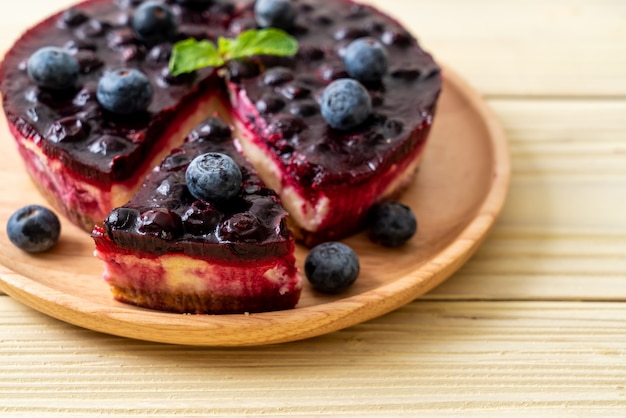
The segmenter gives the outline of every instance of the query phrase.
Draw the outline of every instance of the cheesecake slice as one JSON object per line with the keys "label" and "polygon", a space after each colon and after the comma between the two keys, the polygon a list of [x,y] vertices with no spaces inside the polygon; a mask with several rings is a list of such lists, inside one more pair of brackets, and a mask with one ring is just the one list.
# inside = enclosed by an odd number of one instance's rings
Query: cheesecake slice
{"label": "cheesecake slice", "polygon": [[[95,227],[92,233],[96,246],[95,255],[105,263],[104,277],[117,300],[152,309],[183,313],[205,313],[216,314],[273,311],[292,308],[297,304],[301,291],[301,278],[295,265],[293,236],[286,226],[286,213],[274,192],[265,186],[252,167],[236,150],[228,125],[216,118],[210,118],[191,132],[183,145],[175,149],[147,177],[141,188],[128,203],[111,211],[102,225]],[[243,177],[241,190],[237,196],[222,203],[195,199],[188,189],[185,180],[186,169],[193,158],[206,153],[228,154],[239,166]]]}

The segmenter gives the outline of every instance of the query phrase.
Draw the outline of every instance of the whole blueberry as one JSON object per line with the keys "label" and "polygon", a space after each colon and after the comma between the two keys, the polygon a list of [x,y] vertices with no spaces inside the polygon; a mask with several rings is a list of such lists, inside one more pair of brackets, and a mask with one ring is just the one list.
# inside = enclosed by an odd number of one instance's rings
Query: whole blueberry
{"label": "whole blueberry", "polygon": [[328,124],[335,129],[344,130],[349,130],[356,127],[361,124],[368,118],[372,111],[371,97],[365,87],[357,81],[352,79],[340,79],[331,83],[324,89],[321,100],[320,108],[322,115]]}
{"label": "whole blueberry", "polygon": [[374,205],[370,211],[369,216],[369,236],[372,241],[387,247],[399,247],[408,241],[417,232],[417,221],[415,215],[409,207],[397,201],[386,201]]}
{"label": "whole blueberry", "polygon": [[27,252],[32,253],[44,252],[52,248],[57,242],[59,238],[61,226],[58,217],[50,210],[44,207],[37,205],[30,205],[18,209],[9,219],[7,225],[7,235],[11,242],[19,248]]}
{"label": "whole blueberry", "polygon": [[136,10],[132,19],[132,27],[138,39],[146,43],[155,44],[167,41],[173,38],[177,32],[177,26],[175,17],[172,11],[168,5],[154,1],[147,1],[139,6]]}
{"label": "whole blueberry", "polygon": [[185,174],[186,183],[190,193],[197,199],[207,201],[226,201],[238,195],[242,185],[242,174],[240,168],[229,156],[219,153],[206,153],[195,158],[189,165]]}
{"label": "whole blueberry", "polygon": [[56,90],[62,90],[75,86],[78,79],[80,68],[77,59],[66,51],[56,47],[44,47],[39,49],[31,55],[28,61],[27,68],[28,74],[33,81],[41,87]]}
{"label": "whole blueberry", "polygon": [[378,81],[388,72],[388,55],[386,49],[380,42],[373,38],[369,37],[355,39],[346,47],[344,55],[344,63],[347,71],[350,76],[362,82],[373,82]]}
{"label": "whole blueberry", "polygon": [[340,242],[325,242],[311,249],[305,260],[304,268],[306,276],[314,288],[320,292],[332,294],[342,292],[355,282],[360,272],[360,265],[358,257],[350,247]]}
{"label": "whole blueberry", "polygon": [[103,107],[111,112],[118,114],[127,115],[146,110],[150,104],[152,100],[154,92],[149,80],[143,73],[135,69],[125,68],[118,69],[106,72],[101,78],[99,82],[96,95],[99,102]]}
{"label": "whole blueberry", "polygon": [[293,26],[296,18],[296,11],[290,0],[257,0],[254,8],[256,20],[258,25],[265,28],[272,27],[287,30]]}

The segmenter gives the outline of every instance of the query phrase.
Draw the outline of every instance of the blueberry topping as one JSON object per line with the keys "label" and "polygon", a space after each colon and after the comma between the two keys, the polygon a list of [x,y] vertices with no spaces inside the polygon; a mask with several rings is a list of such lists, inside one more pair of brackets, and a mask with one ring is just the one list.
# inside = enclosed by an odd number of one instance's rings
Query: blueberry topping
{"label": "blueberry topping", "polygon": [[81,73],[87,74],[103,66],[104,62],[97,57],[93,51],[87,50],[79,50],[76,54],[76,58],[79,64]]}
{"label": "blueberry topping", "polygon": [[136,69],[122,68],[105,73],[99,82],[97,92],[97,99],[103,107],[111,112],[124,115],[145,111],[151,103],[154,92],[152,87],[147,77],[142,73]]}
{"label": "blueberry topping", "polygon": [[270,132],[277,133],[281,134],[282,137],[288,138],[293,136],[301,132],[306,129],[306,125],[304,121],[299,117],[294,115],[288,114],[279,114],[274,116],[269,124],[268,128]]}
{"label": "blueberry topping", "polygon": [[7,225],[7,235],[11,242],[19,248],[27,252],[32,253],[44,252],[52,248],[57,242],[59,238],[61,226],[58,217],[50,210],[44,207],[36,205],[29,205],[17,210],[9,219]]}
{"label": "blueberry topping", "polygon": [[274,93],[265,93],[255,104],[256,107],[260,114],[264,115],[277,112],[281,110],[285,105],[284,100]]}
{"label": "blueberry topping", "polygon": [[232,135],[231,128],[225,121],[216,117],[210,117],[191,132],[189,136],[189,141],[204,141],[221,142],[230,139]]}
{"label": "blueberry topping", "polygon": [[262,27],[272,27],[287,30],[293,27],[296,17],[296,10],[293,5],[289,0],[257,0],[254,7],[255,15],[258,25]]}
{"label": "blueberry topping", "polygon": [[384,46],[374,38],[367,37],[358,39],[350,43],[345,51],[344,58],[344,62],[347,71],[351,77],[363,82],[373,82],[378,81],[388,72],[388,55]]}
{"label": "blueberry topping", "polygon": [[319,112],[319,108],[317,104],[314,100],[303,100],[297,101],[291,103],[289,107],[289,112],[294,115],[303,117],[315,115]]}
{"label": "blueberry topping", "polygon": [[125,230],[134,227],[136,221],[139,217],[139,212],[135,209],[120,207],[112,210],[105,221],[105,225],[110,229],[117,230]]}
{"label": "blueberry topping", "polygon": [[78,79],[80,68],[79,64],[75,57],[60,48],[54,47],[43,47],[32,54],[28,61],[27,71],[31,79],[41,87],[56,90],[62,90],[74,87]]}
{"label": "blueberry topping", "polygon": [[88,150],[93,153],[102,155],[107,156],[119,153],[127,147],[127,143],[125,139],[117,136],[107,135],[103,135],[103,136],[95,140],[88,145]]}
{"label": "blueberry topping", "polygon": [[240,80],[254,77],[259,74],[259,69],[257,65],[251,61],[247,60],[230,60],[226,65],[230,79],[235,82]]}
{"label": "blueberry topping", "polygon": [[151,235],[164,240],[171,240],[179,236],[182,231],[182,223],[180,217],[174,212],[164,208],[155,208],[142,213],[141,216],[141,224],[138,231],[147,235]]}
{"label": "blueberry topping", "polygon": [[47,134],[47,138],[51,141],[57,143],[64,142],[75,142],[87,138],[89,131],[89,125],[79,118],[69,116],[56,121],[50,128]]}
{"label": "blueberry topping", "polygon": [[334,294],[339,293],[345,290],[355,282],[360,272],[360,265],[358,257],[350,247],[340,242],[325,242],[311,249],[305,260],[304,269],[307,277],[313,288],[320,292]]}
{"label": "blueberry topping", "polygon": [[79,25],[87,21],[88,17],[81,11],[74,8],[70,8],[63,13],[61,17],[61,21],[65,26],[70,27],[74,27]]}
{"label": "blueberry topping", "polygon": [[276,67],[268,69],[263,76],[263,83],[269,86],[274,86],[279,85],[294,79],[294,74],[292,70],[288,68],[284,67]]}
{"label": "blueberry topping", "polygon": [[417,221],[415,216],[410,208],[396,201],[385,201],[376,205],[370,210],[369,217],[369,236],[372,241],[387,247],[399,247],[409,240],[417,232]]}
{"label": "blueberry topping", "polygon": [[350,130],[362,124],[369,116],[372,110],[372,105],[370,96],[367,90],[358,81],[351,79],[340,79],[333,82],[326,87],[322,95],[320,108],[322,115],[328,124],[335,129],[344,130]]}
{"label": "blueberry topping", "polygon": [[188,166],[185,177],[189,191],[196,199],[207,201],[226,201],[238,195],[242,185],[242,174],[240,168],[229,156],[219,153],[206,153],[195,158]]}
{"label": "blueberry topping", "polygon": [[140,5],[136,10],[132,20],[132,26],[137,38],[146,43],[154,44],[167,41],[171,39],[176,35],[177,27],[174,15],[170,7],[164,4],[153,1],[148,1]]}
{"label": "blueberry topping", "polygon": [[262,238],[261,235],[262,230],[260,221],[255,215],[249,212],[235,214],[224,222],[220,228],[219,233],[220,237],[222,240],[234,242],[235,241],[252,242],[258,241]]}
{"label": "blueberry topping", "polygon": [[217,210],[210,204],[206,202],[198,201],[193,203],[189,209],[182,215],[182,219],[185,232],[195,236],[199,236],[214,233],[217,226],[221,220],[222,216],[221,212]]}

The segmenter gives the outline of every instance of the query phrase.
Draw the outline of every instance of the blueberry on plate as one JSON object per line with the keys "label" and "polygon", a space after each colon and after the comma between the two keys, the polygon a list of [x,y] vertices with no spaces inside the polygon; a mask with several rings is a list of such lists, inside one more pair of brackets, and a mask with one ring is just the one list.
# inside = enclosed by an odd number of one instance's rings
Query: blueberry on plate
{"label": "blueberry on plate", "polygon": [[330,126],[336,129],[343,130],[350,130],[360,125],[368,118],[372,111],[372,103],[369,93],[362,84],[353,79],[344,78],[344,79],[335,80],[324,89],[321,100],[320,109],[323,117]]}
{"label": "blueberry on plate", "polygon": [[344,63],[347,71],[350,76],[362,82],[375,82],[380,80],[388,71],[388,55],[384,46],[376,39],[369,37],[355,39],[346,47],[344,55]]}
{"label": "blueberry on plate", "polygon": [[417,232],[417,220],[413,212],[408,206],[396,201],[386,201],[374,205],[370,211],[369,216],[369,238],[374,242],[387,247],[399,247],[408,241]]}
{"label": "blueberry on plate", "polygon": [[293,26],[296,18],[296,11],[290,0],[257,0],[254,8],[256,20],[258,25],[265,28],[272,27],[287,30]]}
{"label": "blueberry on plate", "polygon": [[57,242],[59,238],[61,226],[58,217],[50,210],[44,207],[37,205],[30,205],[18,209],[9,219],[7,225],[7,234],[10,241],[19,248],[30,253],[37,253],[46,251],[52,248]]}
{"label": "blueberry on plate", "polygon": [[355,282],[360,272],[360,265],[359,260],[355,252],[348,246],[339,242],[327,242],[318,245],[311,249],[305,260],[304,269],[307,278],[315,290],[320,292],[334,294],[339,293],[345,290]]}
{"label": "blueberry on plate", "polygon": [[138,39],[146,43],[155,44],[167,41],[173,38],[177,32],[177,26],[175,17],[172,11],[168,5],[154,1],[147,1],[139,6],[136,10],[132,19],[132,27]]}
{"label": "blueberry on plate", "polygon": [[186,181],[189,192],[197,199],[210,202],[215,201],[226,201],[238,195],[242,185],[242,174],[240,168],[229,156],[219,153],[206,153],[195,158],[189,165],[186,171],[185,176]]}
{"label": "blueberry on plate", "polygon": [[78,79],[80,68],[79,64],[76,58],[68,52],[56,47],[43,47],[34,52],[29,58],[27,66],[27,71],[30,78],[41,87],[56,90],[64,90],[75,86]]}
{"label": "blueberry on plate", "polygon": [[115,69],[104,74],[99,81],[96,94],[98,100],[102,107],[113,113],[127,115],[138,112],[145,111],[151,103],[154,92],[149,80],[143,73],[135,69],[125,68]]}

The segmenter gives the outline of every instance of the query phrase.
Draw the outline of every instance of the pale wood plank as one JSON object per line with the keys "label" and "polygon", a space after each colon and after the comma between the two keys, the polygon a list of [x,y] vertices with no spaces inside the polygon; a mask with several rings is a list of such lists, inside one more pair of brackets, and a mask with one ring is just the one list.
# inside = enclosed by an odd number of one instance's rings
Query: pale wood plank
{"label": "pale wood plank", "polygon": [[390,12],[411,28],[434,55],[458,70],[483,93],[490,95],[558,96],[595,95],[623,97],[626,93],[626,3],[620,0],[531,0],[522,2],[491,0],[457,1],[372,0],[371,2]]}
{"label": "pale wood plank", "polygon": [[[462,1],[368,0],[372,3],[402,21],[438,59],[456,69],[484,94],[500,96],[505,95],[615,96],[626,97],[626,3],[620,0],[530,0],[522,2],[490,0]],[[76,2],[72,0],[23,0],[11,3],[10,12],[0,14],[0,51],[6,50],[22,30],[45,17]]]}
{"label": "pale wood plank", "polygon": [[203,349],[148,343],[102,335],[62,323],[32,311],[7,297],[0,297],[0,409],[3,417],[32,415],[42,417],[113,415],[126,416],[237,416],[241,413],[306,416],[390,416],[439,413],[451,416],[463,409],[463,416],[514,415],[611,416],[626,406],[626,364],[622,361],[626,348],[626,305],[613,303],[588,303],[416,302],[384,317],[335,333],[296,343],[240,349]]}
{"label": "pale wood plank", "polygon": [[500,117],[509,136],[513,173],[507,202],[492,234],[471,261],[453,277],[429,294],[426,298],[577,300],[626,300],[626,157],[626,143],[623,138],[626,131],[626,101],[567,100],[490,100],[490,104]]}

